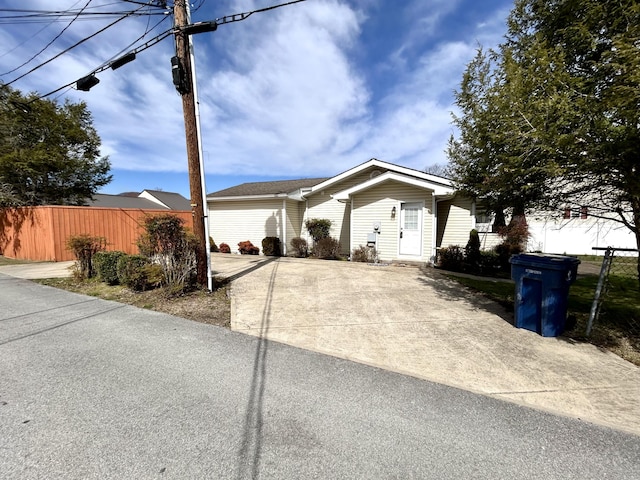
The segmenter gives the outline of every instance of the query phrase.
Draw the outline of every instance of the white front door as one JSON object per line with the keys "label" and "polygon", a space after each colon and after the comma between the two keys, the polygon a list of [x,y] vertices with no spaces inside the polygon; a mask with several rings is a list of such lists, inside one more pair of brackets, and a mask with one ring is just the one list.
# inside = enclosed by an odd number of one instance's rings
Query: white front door
{"label": "white front door", "polygon": [[399,255],[421,256],[422,231],[422,212],[423,208],[421,203],[404,203],[401,205],[400,226]]}

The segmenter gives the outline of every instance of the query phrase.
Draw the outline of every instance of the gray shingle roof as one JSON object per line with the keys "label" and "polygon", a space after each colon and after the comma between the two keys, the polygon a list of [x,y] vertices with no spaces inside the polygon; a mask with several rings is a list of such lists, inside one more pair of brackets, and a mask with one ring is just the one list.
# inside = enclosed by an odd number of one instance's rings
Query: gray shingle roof
{"label": "gray shingle roof", "polygon": [[86,204],[92,207],[115,208],[147,209],[166,210],[166,208],[159,204],[145,198],[116,195],[102,194],[94,194],[94,200],[87,200]]}
{"label": "gray shingle roof", "polygon": [[285,180],[278,181],[260,182],[252,182],[243,184],[225,189],[209,194],[206,198],[237,197],[263,195],[270,195],[285,194],[293,192],[301,188],[308,188],[324,182],[329,178],[313,178],[309,179]]}
{"label": "gray shingle roof", "polygon": [[149,193],[173,210],[184,210],[186,211],[191,210],[190,201],[181,195],[177,193],[154,190],[150,190],[146,189],[145,191]]}

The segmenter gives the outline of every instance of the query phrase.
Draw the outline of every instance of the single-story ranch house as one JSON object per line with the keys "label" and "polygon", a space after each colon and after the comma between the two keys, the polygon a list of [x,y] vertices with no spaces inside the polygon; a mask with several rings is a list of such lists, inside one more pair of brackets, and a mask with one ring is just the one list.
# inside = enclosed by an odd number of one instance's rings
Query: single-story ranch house
{"label": "single-story ranch house", "polygon": [[209,194],[207,198],[211,236],[217,244],[227,243],[234,252],[239,242],[248,240],[260,248],[263,237],[279,237],[285,254],[293,237],[301,237],[312,243],[304,226],[306,220],[315,218],[332,220],[331,236],[340,241],[343,254],[347,255],[360,246],[375,246],[381,261],[410,261],[433,262],[437,247],[455,244],[465,246],[468,240],[470,231],[476,227],[475,206],[470,199],[457,195],[448,179],[374,159],[372,159],[330,178],[325,178],[247,183]]}

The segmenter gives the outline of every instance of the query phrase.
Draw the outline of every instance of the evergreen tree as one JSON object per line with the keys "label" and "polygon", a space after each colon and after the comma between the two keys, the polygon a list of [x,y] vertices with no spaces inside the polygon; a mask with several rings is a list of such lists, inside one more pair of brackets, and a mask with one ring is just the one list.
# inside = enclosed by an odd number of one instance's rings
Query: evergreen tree
{"label": "evergreen tree", "polygon": [[100,139],[93,125],[91,115],[85,103],[74,103],[67,101],[61,105],[51,100],[37,98],[34,94],[24,96],[18,91],[6,86],[0,86],[0,206],[35,205],[53,204],[82,205],[100,188],[111,181],[109,158],[99,157]]}

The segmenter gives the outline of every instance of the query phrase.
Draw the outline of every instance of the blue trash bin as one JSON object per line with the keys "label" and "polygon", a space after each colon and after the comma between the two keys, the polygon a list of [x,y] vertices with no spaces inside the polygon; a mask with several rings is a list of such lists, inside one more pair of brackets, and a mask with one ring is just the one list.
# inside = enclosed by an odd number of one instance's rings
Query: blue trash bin
{"label": "blue trash bin", "polygon": [[511,257],[511,277],[515,283],[515,326],[536,332],[545,337],[556,337],[564,331],[566,322],[569,287],[576,279],[577,269],[580,262],[577,258],[557,255],[527,254],[519,254]]}

